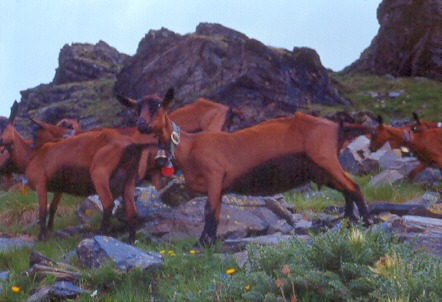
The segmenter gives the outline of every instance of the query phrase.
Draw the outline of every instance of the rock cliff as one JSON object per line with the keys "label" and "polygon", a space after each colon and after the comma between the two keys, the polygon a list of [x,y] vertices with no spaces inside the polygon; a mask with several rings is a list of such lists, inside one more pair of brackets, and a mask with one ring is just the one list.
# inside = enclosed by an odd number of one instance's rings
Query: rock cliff
{"label": "rock cliff", "polygon": [[388,74],[399,77],[419,76],[442,80],[442,49],[441,45],[442,37],[442,8],[440,0],[385,0],[378,6],[377,17],[380,27],[378,33],[372,41],[370,46],[363,52],[358,60],[344,70],[344,72],[365,72],[380,75]]}
{"label": "rock cliff", "polygon": [[121,119],[115,120],[116,116],[121,113],[121,109],[111,95],[117,74],[121,69],[128,56],[120,53],[114,48],[100,40],[97,44],[74,43],[70,45],[64,45],[59,54],[59,64],[52,82],[48,84],[43,84],[20,92],[22,96],[19,109],[19,117],[16,124],[20,131],[26,135],[28,131],[29,120],[25,117],[29,116],[51,123],[55,123],[65,117],[78,119],[85,129],[101,125],[108,126],[118,126]]}
{"label": "rock cliff", "polygon": [[291,51],[269,47],[254,39],[249,38],[243,34],[218,24],[200,23],[195,32],[187,35],[180,35],[163,28],[156,31],[150,30],[139,44],[136,54],[127,60],[124,67],[117,77],[115,88],[116,93],[136,98],[155,92],[162,94],[171,86],[177,90],[177,102],[172,109],[194,101],[201,96],[228,105],[236,106],[244,112],[246,118],[241,126],[248,126],[275,116],[292,114],[297,107],[314,103],[326,105],[344,104],[349,105],[349,101],[340,97],[331,84],[327,71],[322,65],[319,56],[313,49],[303,48],[295,48]]}

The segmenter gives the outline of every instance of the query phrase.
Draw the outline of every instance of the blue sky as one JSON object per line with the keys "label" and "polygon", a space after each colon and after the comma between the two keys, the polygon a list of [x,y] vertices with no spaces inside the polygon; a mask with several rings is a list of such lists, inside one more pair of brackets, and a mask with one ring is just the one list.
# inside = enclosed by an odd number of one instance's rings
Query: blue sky
{"label": "blue sky", "polygon": [[192,33],[200,22],[219,23],[260,41],[266,45],[291,50],[295,47],[310,47],[317,51],[324,66],[339,71],[356,60],[378,32],[379,26],[376,17],[376,10],[381,0],[230,0],[224,1],[200,0],[25,0],[0,0],[0,115],[7,116],[14,100],[20,100],[19,91],[51,82],[58,64],[59,51],[65,44],[78,43],[96,43],[101,39],[121,52],[131,55],[135,54],[139,42],[150,29],[156,30],[163,27],[180,34]]}

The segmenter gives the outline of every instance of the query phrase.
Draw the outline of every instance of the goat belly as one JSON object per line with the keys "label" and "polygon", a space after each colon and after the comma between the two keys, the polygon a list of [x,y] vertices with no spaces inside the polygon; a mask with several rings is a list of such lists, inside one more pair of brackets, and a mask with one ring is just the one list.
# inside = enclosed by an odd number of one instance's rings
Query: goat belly
{"label": "goat belly", "polygon": [[237,178],[224,192],[231,192],[250,195],[260,195],[262,196],[271,195],[287,191],[316,178],[321,172],[319,168],[303,153],[274,158],[256,167]]}
{"label": "goat belly", "polygon": [[57,172],[47,184],[48,191],[55,192],[60,192],[78,195],[86,196],[95,193],[95,189],[90,176],[88,169],[83,169],[68,167],[61,167]]}

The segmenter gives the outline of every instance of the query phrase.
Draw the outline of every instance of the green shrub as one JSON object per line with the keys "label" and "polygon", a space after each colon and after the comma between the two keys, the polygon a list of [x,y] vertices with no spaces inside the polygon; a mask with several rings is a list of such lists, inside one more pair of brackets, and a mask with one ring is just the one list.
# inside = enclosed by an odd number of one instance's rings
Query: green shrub
{"label": "green shrub", "polygon": [[[238,297],[238,293],[246,301],[285,301],[295,295],[299,298],[339,301],[357,300],[364,301],[378,300],[383,301],[436,301],[442,297],[441,268],[442,262],[440,258],[430,256],[419,251],[413,251],[411,244],[401,244],[391,235],[379,229],[364,229],[360,226],[350,227],[344,222],[340,228],[331,230],[321,234],[312,235],[311,241],[306,242],[295,239],[281,244],[276,247],[262,246],[248,246],[250,272],[241,271],[229,281],[229,286],[224,286],[226,297]],[[244,291],[244,286],[249,286],[249,291]]]}

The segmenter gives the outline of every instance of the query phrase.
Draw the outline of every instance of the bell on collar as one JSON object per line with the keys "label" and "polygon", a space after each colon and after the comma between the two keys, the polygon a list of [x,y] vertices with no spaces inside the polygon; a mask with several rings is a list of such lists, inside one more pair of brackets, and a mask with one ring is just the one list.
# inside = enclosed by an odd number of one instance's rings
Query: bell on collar
{"label": "bell on collar", "polygon": [[156,154],[155,160],[157,164],[161,167],[162,167],[168,162],[168,158],[165,150],[163,149],[158,149],[157,156]]}

